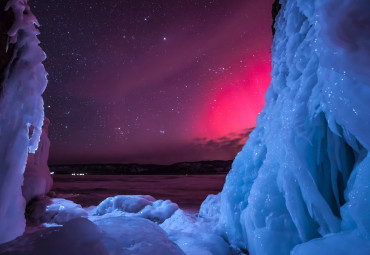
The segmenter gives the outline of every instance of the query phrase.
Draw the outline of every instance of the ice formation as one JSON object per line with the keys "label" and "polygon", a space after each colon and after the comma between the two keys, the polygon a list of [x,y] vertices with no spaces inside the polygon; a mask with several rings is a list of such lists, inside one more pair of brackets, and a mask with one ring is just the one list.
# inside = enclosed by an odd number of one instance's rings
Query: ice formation
{"label": "ice formation", "polygon": [[236,157],[221,194],[221,204],[219,226],[230,243],[247,250],[252,254],[351,254],[369,254],[370,230],[370,156],[368,152],[370,148],[370,78],[369,74],[370,62],[370,2],[366,0],[313,0],[281,0],[282,7],[276,20],[276,32],[272,47],[273,60],[272,81],[266,95],[266,105],[258,118],[257,125],[243,149]]}
{"label": "ice formation", "polygon": [[44,124],[42,128],[42,133],[40,138],[40,142],[37,150],[35,154],[29,154],[27,160],[26,168],[24,174],[24,180],[22,188],[23,197],[26,199],[26,202],[37,196],[43,195],[49,192],[52,187],[53,182],[48,165],[48,160],[50,144],[50,141],[48,137],[48,127],[50,123],[49,119],[45,117],[44,120]]}
{"label": "ice formation", "polygon": [[142,217],[158,223],[162,223],[167,219],[178,209],[178,205],[168,200],[156,200],[152,196],[146,195],[117,195],[119,196],[111,197],[107,198],[96,207],[95,211],[90,211],[96,216],[102,216],[107,214],[116,215],[125,215]]}
{"label": "ice formation", "polygon": [[[2,93],[0,96],[0,135],[1,139],[0,156],[0,243],[8,241],[22,234],[25,227],[24,210],[25,212],[25,201],[23,197],[21,188],[23,181],[23,173],[25,169],[28,152],[34,153],[36,151],[39,141],[44,118],[42,94],[45,89],[47,83],[46,72],[42,63],[46,56],[39,46],[39,42],[37,38],[38,31],[35,27],[37,21],[31,12],[26,0],[8,0],[5,10],[14,12],[14,22],[8,32],[9,48],[13,48],[13,55],[3,75],[4,78],[2,82]],[[32,125],[34,131],[30,134],[29,130]]]}

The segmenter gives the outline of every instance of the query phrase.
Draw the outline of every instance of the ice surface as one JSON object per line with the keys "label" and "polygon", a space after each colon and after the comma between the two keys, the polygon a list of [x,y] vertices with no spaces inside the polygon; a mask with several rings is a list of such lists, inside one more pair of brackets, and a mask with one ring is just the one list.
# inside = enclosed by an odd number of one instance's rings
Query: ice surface
{"label": "ice surface", "polygon": [[53,180],[50,174],[48,166],[48,160],[50,144],[50,141],[48,137],[48,127],[50,123],[49,119],[45,117],[44,120],[44,124],[42,128],[42,132],[38,149],[35,154],[30,154],[28,155],[26,168],[24,174],[24,180],[22,188],[22,193],[27,202],[33,198],[37,196],[43,195],[49,192],[53,184]]}
{"label": "ice surface", "polygon": [[328,0],[324,1],[282,0],[282,8],[275,23],[276,31],[272,47],[273,60],[272,81],[266,96],[266,104],[257,121],[257,125],[246,144],[234,161],[221,195],[221,211],[219,219],[219,227],[230,243],[247,250],[252,254],[289,254],[294,247],[293,254],[369,254],[370,224],[370,187],[370,157],[368,153],[370,146],[370,78],[369,74],[370,44],[369,14],[370,2],[366,0],[351,1]]}
{"label": "ice surface", "polygon": [[[6,70],[2,84],[3,90],[0,99],[0,135],[1,139],[0,152],[0,243],[11,240],[23,233],[25,226],[24,212],[25,204],[21,189],[28,152],[35,153],[39,142],[44,117],[43,106],[43,101],[41,95],[45,89],[47,83],[46,72],[42,63],[46,56],[39,46],[39,42],[37,38],[38,31],[35,27],[37,21],[31,12],[26,0],[9,0],[6,6],[6,10],[11,10],[14,14],[15,21],[8,33],[9,37],[9,43],[15,44],[13,57]],[[29,130],[32,125],[33,131],[30,138]]]}

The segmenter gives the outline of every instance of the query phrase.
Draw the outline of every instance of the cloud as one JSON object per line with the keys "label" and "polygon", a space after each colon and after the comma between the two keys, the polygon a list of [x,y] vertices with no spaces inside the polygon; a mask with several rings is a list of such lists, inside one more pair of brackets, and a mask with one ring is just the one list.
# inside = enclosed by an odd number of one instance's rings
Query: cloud
{"label": "cloud", "polygon": [[207,137],[200,138],[196,138],[194,139],[194,143],[199,146],[208,151],[222,151],[229,152],[233,154],[235,154],[241,150],[249,136],[249,135],[253,129],[254,128],[247,128],[238,133],[233,132],[228,134],[228,135],[213,139],[205,138]]}

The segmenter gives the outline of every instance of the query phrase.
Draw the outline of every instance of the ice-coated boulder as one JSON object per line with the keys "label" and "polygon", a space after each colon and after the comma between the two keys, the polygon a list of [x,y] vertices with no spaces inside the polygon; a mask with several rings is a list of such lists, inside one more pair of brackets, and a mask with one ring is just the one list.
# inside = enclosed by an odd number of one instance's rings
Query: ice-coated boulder
{"label": "ice-coated boulder", "polygon": [[161,223],[171,216],[178,208],[178,205],[174,203],[169,200],[156,200],[152,196],[146,195],[118,195],[116,196],[107,198],[103,201],[96,207],[94,215],[97,216],[103,216],[107,214],[124,215],[136,216],[148,219],[157,223]]}
{"label": "ice-coated boulder", "polygon": [[61,198],[50,198],[46,196],[41,196],[34,199],[28,204],[26,214],[27,212],[27,219],[29,224],[37,225],[43,223],[62,225],[71,220],[76,218],[87,217],[89,213],[79,205],[72,201]]}
{"label": "ice-coated boulder", "polygon": [[257,125],[243,149],[236,157],[221,194],[221,210],[219,222],[225,236],[232,244],[247,250],[252,254],[289,254],[293,249],[293,254],[348,254],[334,251],[349,251],[353,254],[368,254],[370,231],[370,156],[368,152],[370,148],[370,79],[369,74],[370,44],[370,2],[366,0],[353,1],[349,0],[281,0],[281,8],[275,22],[276,31],[272,47],[272,82],[266,94],[266,104],[257,121]]}
{"label": "ice-coated boulder", "polygon": [[110,213],[116,210],[125,212],[130,213],[136,213],[143,209],[146,206],[151,204],[156,199],[151,196],[147,195],[118,195],[114,197],[109,197],[107,198],[98,205],[96,209],[96,215],[103,215],[109,213]]}
{"label": "ice-coated boulder", "polygon": [[[43,100],[41,96],[47,85],[46,72],[42,63],[45,58],[45,54],[39,46],[38,31],[35,27],[37,20],[31,12],[26,0],[1,1],[1,8],[6,1],[5,10],[7,14],[0,19],[6,18],[8,14],[13,21],[9,28],[6,23],[7,36],[1,35],[2,40],[6,38],[6,43],[1,42],[1,54],[5,54],[5,58],[1,58],[0,113],[0,235],[0,243],[9,241],[22,234],[25,228],[25,219],[24,215],[26,203],[22,195],[23,174],[25,169],[28,153],[34,153],[37,149],[44,119]],[[32,125],[33,131],[29,132]],[[10,54],[6,53],[8,49]]]}
{"label": "ice-coated boulder", "polygon": [[37,150],[35,154],[30,153],[28,156],[27,163],[24,175],[24,180],[22,188],[23,197],[26,199],[26,202],[37,196],[43,195],[49,192],[52,187],[53,182],[48,165],[48,160],[50,144],[50,141],[48,137],[48,127],[50,123],[49,119],[45,117],[44,120],[44,124],[42,128],[42,133],[40,138],[40,142]]}
{"label": "ice-coated boulder", "polygon": [[229,245],[214,229],[215,222],[205,222],[203,219],[195,218],[194,215],[189,215],[180,209],[175,212],[172,216],[164,221],[160,226],[165,230],[168,235],[169,239],[176,243],[187,255],[215,255],[236,254],[240,254]]}

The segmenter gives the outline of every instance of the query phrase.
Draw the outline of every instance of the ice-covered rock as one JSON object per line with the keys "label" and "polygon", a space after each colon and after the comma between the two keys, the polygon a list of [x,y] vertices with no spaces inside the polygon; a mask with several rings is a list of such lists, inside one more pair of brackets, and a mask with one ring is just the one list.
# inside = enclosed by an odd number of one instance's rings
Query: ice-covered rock
{"label": "ice-covered rock", "polygon": [[[370,2],[366,0],[351,1],[327,0],[281,0],[282,7],[276,19],[276,32],[272,47],[272,82],[266,94],[266,104],[257,121],[257,125],[243,149],[236,157],[221,194],[220,226],[226,238],[234,245],[246,249],[252,254],[289,254],[295,246],[293,254],[345,254],[349,250],[354,254],[368,254],[370,231],[370,168],[368,152],[370,148],[370,79],[369,75],[370,43],[369,15],[370,11]],[[343,253],[335,253],[341,249]]]}
{"label": "ice-covered rock", "polygon": [[164,221],[160,226],[165,230],[168,235],[169,239],[176,243],[187,255],[215,255],[236,254],[230,246],[214,229],[213,222],[210,225],[203,221],[198,219],[191,215],[188,215],[181,210],[177,210],[172,216]]}
{"label": "ice-covered rock", "polygon": [[44,120],[44,124],[42,128],[42,133],[40,138],[40,142],[37,150],[35,154],[29,154],[28,156],[26,168],[24,174],[24,180],[22,188],[22,193],[27,202],[33,198],[37,196],[43,195],[49,192],[52,187],[53,181],[48,166],[48,160],[50,144],[50,141],[48,137],[48,127],[50,123],[49,119],[45,117]]}
{"label": "ice-covered rock", "polygon": [[156,199],[151,196],[147,195],[118,195],[114,197],[108,197],[97,206],[95,214],[98,215],[102,215],[116,211],[114,210],[121,211],[131,213],[136,213],[143,209],[146,206],[151,204]]}
{"label": "ice-covered rock", "polygon": [[89,213],[79,205],[72,201],[60,198],[50,198],[45,196],[41,196],[32,200],[27,207],[27,219],[29,223],[35,225],[45,223],[57,225],[62,225],[71,220],[76,218],[87,217]]}
{"label": "ice-covered rock", "polygon": [[157,200],[152,203],[152,204],[148,205],[141,210],[141,211],[136,214],[139,216],[145,218],[158,223],[161,223],[170,217],[175,211],[179,209],[178,205],[174,203],[169,200]]}
{"label": "ice-covered rock", "polygon": [[[6,11],[13,12],[14,21],[8,32],[6,49],[11,49],[12,55],[1,75],[0,116],[0,227],[0,243],[11,240],[23,233],[25,226],[24,212],[25,208],[25,201],[22,195],[23,174],[26,166],[27,154],[35,152],[39,142],[44,116],[42,94],[47,85],[46,72],[42,63],[45,58],[45,54],[39,46],[37,36],[39,32],[35,27],[37,21],[31,12],[26,0],[9,0],[5,7]],[[30,134],[29,130],[32,125],[34,131]]]}

